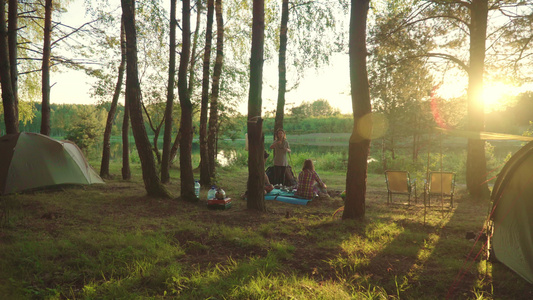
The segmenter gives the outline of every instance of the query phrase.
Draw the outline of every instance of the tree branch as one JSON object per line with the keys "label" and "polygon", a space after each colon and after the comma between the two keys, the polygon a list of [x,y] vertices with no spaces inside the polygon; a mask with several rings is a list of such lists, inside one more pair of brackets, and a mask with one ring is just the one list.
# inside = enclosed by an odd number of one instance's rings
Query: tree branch
{"label": "tree branch", "polygon": [[[79,31],[84,27],[100,20],[100,18],[88,22],[84,24],[77,28],[73,28],[74,30],[68,34],[62,37],[51,43],[51,46],[53,46],[57,43],[67,38],[75,33]],[[61,23],[58,23],[58,25],[59,25],[70,27]]]}

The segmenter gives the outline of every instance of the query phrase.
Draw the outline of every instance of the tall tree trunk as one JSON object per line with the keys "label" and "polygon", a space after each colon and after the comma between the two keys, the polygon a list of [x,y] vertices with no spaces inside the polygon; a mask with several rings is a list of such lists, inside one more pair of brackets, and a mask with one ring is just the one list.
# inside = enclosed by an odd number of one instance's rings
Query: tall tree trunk
{"label": "tall tree trunk", "polygon": [[181,200],[194,201],[198,200],[195,194],[194,187],[194,178],[192,166],[192,141],[193,137],[192,116],[192,105],[188,91],[187,80],[187,69],[189,64],[190,50],[190,0],[182,0],[182,48],[178,76],[178,88],[181,110],[181,122],[180,129],[181,133],[180,150],[180,169],[181,191]]}
{"label": "tall tree trunk", "polygon": [[[470,61],[469,78],[467,94],[468,100],[468,130],[479,132],[484,130],[484,106],[481,94],[483,87],[483,80],[486,36],[488,12],[488,0],[473,0],[471,4],[470,53]],[[485,141],[477,139],[469,139],[467,147],[466,179],[467,187],[471,196],[476,199],[488,198],[490,193],[486,181],[487,168],[486,170]]]}
{"label": "tall tree trunk", "polygon": [[131,173],[129,153],[129,118],[130,120],[129,113],[129,106],[128,99],[129,98],[125,97],[124,113],[122,129],[122,165],[123,163],[122,170],[122,180],[131,180]]}
{"label": "tall tree trunk", "polygon": [[113,122],[114,118],[115,120],[116,111],[122,87],[126,61],[126,43],[123,22],[121,22],[121,33],[120,38],[121,56],[121,60],[120,64],[118,68],[118,76],[112,100],[111,104],[106,121],[106,125],[104,133],[103,146],[102,145],[103,150],[101,163],[100,170],[100,176],[103,178],[109,178],[111,177],[109,169],[110,159],[110,139],[112,130]]}
{"label": "tall tree trunk", "polygon": [[[282,0],[282,9],[280,31],[280,36],[279,59],[278,65],[279,81],[278,94],[277,105],[274,128],[274,133],[279,129],[283,129],[283,124],[285,104],[286,84],[287,84],[286,75],[286,61],[287,39],[288,25],[289,15],[288,0]],[[275,134],[273,136],[275,140]]]}
{"label": "tall tree trunk", "polygon": [[135,23],[135,0],[121,0],[123,14],[124,26],[126,34],[127,56],[127,66],[126,95],[129,106],[133,133],[142,168],[143,179],[147,193],[150,196],[170,198],[170,195],[161,183],[156,170],[154,158],[151,150],[151,146],[145,128],[142,114],[140,85],[138,77],[137,60],[137,45]]}
{"label": "tall tree trunk", "polygon": [[209,125],[208,144],[209,170],[210,178],[215,178],[215,163],[217,152],[217,146],[218,138],[217,140],[218,124],[218,108],[219,86],[223,62],[223,44],[224,34],[222,8],[222,0],[215,0],[215,8],[217,24],[217,46],[215,62],[213,74],[212,91],[211,95],[210,108]]}
{"label": "tall tree trunk", "polygon": [[169,51],[169,68],[168,75],[167,98],[165,113],[165,124],[163,142],[163,150],[161,168],[161,181],[167,184],[170,180],[170,157],[173,120],[172,118],[174,99],[174,88],[176,68],[176,29],[177,25],[176,16],[176,0],[171,0],[170,16]]}
{"label": "tall tree trunk", "polygon": [[43,48],[42,71],[42,108],[41,115],[42,113],[41,126],[41,134],[49,136],[51,131],[50,120],[50,67],[51,45],[51,31],[52,29],[51,24],[52,4],[52,0],[46,0],[45,7],[44,35]]}
{"label": "tall tree trunk", "polygon": [[18,109],[15,97],[13,91],[11,79],[10,57],[9,53],[6,21],[5,8],[5,2],[0,3],[0,76],[1,80],[0,81],[2,93],[2,99],[4,111],[4,120],[7,134],[11,134],[18,133]]}
{"label": "tall tree trunk", "polygon": [[349,149],[348,166],[346,180],[346,193],[345,208],[342,219],[360,219],[365,217],[365,202],[367,170],[367,162],[370,144],[370,134],[372,130],[371,109],[368,78],[366,62],[367,53],[366,42],[366,23],[369,6],[369,0],[351,0],[350,32],[349,47],[350,69],[350,78],[354,124],[349,143]]}
{"label": "tall tree trunk", "polygon": [[247,208],[260,211],[266,211],[264,196],[264,142],[262,136],[262,124],[261,113],[262,99],[261,97],[262,89],[264,42],[264,0],[253,0],[252,42],[250,65],[250,83],[248,105],[248,120],[247,124],[249,144],[248,169],[249,173],[247,187],[248,194],[247,203]]}
{"label": "tall tree trunk", "polygon": [[[202,96],[201,97],[200,124],[200,130],[199,134],[200,144],[200,184],[205,187],[210,185],[211,181],[209,152],[208,135],[207,131],[208,121],[209,86],[210,66],[212,39],[212,32],[214,9],[214,0],[208,0],[207,5],[206,37],[203,60]],[[214,145],[210,146],[214,148]]]}
{"label": "tall tree trunk", "polygon": [[203,6],[202,0],[197,0],[196,3],[197,11],[195,31],[193,35],[192,49],[191,54],[189,73],[189,80],[188,85],[189,95],[193,95],[195,84],[195,78],[196,74],[195,71],[195,67],[197,60],[197,56],[198,39],[200,28],[201,18]]}
{"label": "tall tree trunk", "polygon": [[8,45],[9,51],[10,71],[12,87],[14,97],[15,105],[15,113],[16,123],[19,124],[18,107],[19,102],[18,91],[18,66],[17,68],[18,52],[17,38],[18,30],[18,0],[9,0],[8,13]]}
{"label": "tall tree trunk", "polygon": [[170,155],[170,161],[173,161],[177,154],[177,149],[178,151],[180,141],[181,139],[181,130],[178,130],[178,132],[174,140],[173,144],[171,148]]}

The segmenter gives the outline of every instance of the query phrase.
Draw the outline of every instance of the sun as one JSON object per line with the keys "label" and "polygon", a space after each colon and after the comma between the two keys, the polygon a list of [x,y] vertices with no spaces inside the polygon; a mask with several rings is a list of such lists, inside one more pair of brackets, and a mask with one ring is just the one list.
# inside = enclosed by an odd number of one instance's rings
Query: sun
{"label": "sun", "polygon": [[505,107],[506,104],[513,88],[513,87],[509,86],[504,83],[500,82],[490,83],[485,85],[483,89],[481,97],[482,97],[484,104],[485,112],[490,112],[500,110]]}

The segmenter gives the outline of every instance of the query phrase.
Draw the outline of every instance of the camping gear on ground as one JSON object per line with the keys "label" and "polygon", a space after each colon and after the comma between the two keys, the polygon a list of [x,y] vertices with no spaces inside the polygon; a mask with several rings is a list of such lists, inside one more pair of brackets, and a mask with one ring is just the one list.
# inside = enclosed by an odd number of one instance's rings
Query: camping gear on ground
{"label": "camping gear on ground", "polygon": [[[295,186],[297,185],[297,181],[292,170],[291,166],[286,166],[285,173],[285,177],[283,183],[284,186]],[[274,176],[275,178],[274,166],[270,166],[265,171],[268,177],[270,182],[276,182]]]}
{"label": "camping gear on ground", "polygon": [[207,205],[208,209],[222,209],[222,210],[231,208],[232,202],[231,198],[224,198],[220,199],[216,198],[212,198],[214,199],[210,199],[207,201]]}
{"label": "camping gear on ground", "polygon": [[490,219],[492,224],[488,236],[492,236],[491,242],[492,250],[497,260],[501,262],[529,282],[533,284],[533,142],[530,142],[514,154],[503,167],[496,180],[491,195],[492,207]]}
{"label": "camping gear on ground", "polygon": [[414,181],[411,181],[409,172],[405,171],[396,171],[388,170],[384,172],[387,186],[388,193],[387,204],[392,203],[392,195],[395,194],[408,195],[408,204],[410,205],[411,194],[414,192],[415,198],[415,203],[417,202],[416,185]]}
{"label": "camping gear on ground", "polygon": [[226,194],[224,190],[222,188],[218,188],[216,191],[215,196],[215,198],[221,200],[219,199],[224,199],[226,198]]}
{"label": "camping gear on ground", "polygon": [[78,146],[69,141],[59,141],[41,134],[23,132],[16,134],[8,134],[0,137],[0,195],[15,193],[47,187],[72,184],[84,184],[105,183],[100,177],[90,166]]}
{"label": "camping gear on ground", "polygon": [[301,205],[306,205],[312,200],[301,198],[295,196],[293,190],[289,190],[285,189],[286,190],[279,189],[275,189],[265,195],[265,200],[275,200],[287,203]]}
{"label": "camping gear on ground", "polygon": [[216,186],[212,185],[210,189],[207,194],[207,200],[210,200],[215,198],[216,192]]}
{"label": "camping gear on ground", "polygon": [[207,205],[208,209],[226,209],[231,208],[231,202],[232,202],[231,198],[226,197],[226,193],[225,192],[222,188],[217,188],[214,184],[210,189],[207,194]]}
{"label": "camping gear on ground", "polygon": [[200,196],[200,184],[198,180],[196,180],[195,183],[195,194],[198,199]]}

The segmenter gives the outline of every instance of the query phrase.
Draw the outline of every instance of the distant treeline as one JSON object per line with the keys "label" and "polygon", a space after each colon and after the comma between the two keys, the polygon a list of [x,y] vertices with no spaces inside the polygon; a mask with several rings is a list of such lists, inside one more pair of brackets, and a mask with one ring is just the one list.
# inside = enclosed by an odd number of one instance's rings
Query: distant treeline
{"label": "distant treeline", "polygon": [[[284,119],[284,128],[288,134],[331,133],[348,133],[352,131],[353,125],[353,115],[342,115],[337,111],[332,111],[326,101],[320,100],[313,103],[303,104],[287,114]],[[99,105],[65,104],[51,104],[51,135],[57,137],[66,137],[74,126],[82,122],[95,124],[102,133],[110,103],[104,103]],[[533,121],[533,93],[527,92],[516,97],[512,104],[500,111],[492,112],[486,115],[486,131],[490,131],[515,134],[522,134],[524,129],[528,127],[530,121]],[[219,127],[219,138],[243,138],[247,130],[246,121],[246,116],[240,115],[227,115],[222,112]],[[30,132],[40,132],[41,120],[41,103],[33,103],[33,116],[32,120],[25,123],[21,122],[19,126],[19,131]],[[119,104],[115,118],[112,135],[119,136],[122,129],[122,121],[124,113],[124,107]],[[274,127],[274,116],[265,116],[263,124],[264,135],[271,135]],[[194,117],[194,124],[195,135],[198,136],[199,124],[199,117]],[[153,133],[145,116],[145,126],[149,135]],[[0,128],[5,134],[5,127],[2,114],[0,118]],[[404,134],[411,130],[408,123],[397,125],[401,127],[406,126]],[[322,102],[327,103],[312,111],[313,106]],[[151,121],[157,121],[158,113],[153,113]],[[177,119],[175,119],[174,134],[177,133]],[[149,111],[157,111],[153,108],[148,107]],[[306,112],[301,108],[307,108]],[[428,126],[436,126],[429,123]]]}
{"label": "distant treeline", "polygon": [[[51,104],[51,136],[62,137],[67,135],[71,127],[78,122],[81,117],[91,113],[93,122],[97,122],[103,125],[107,117],[107,109],[106,104],[102,105],[60,104]],[[320,133],[341,133],[350,132],[353,125],[353,119],[351,115],[336,114],[328,117],[324,116],[305,118],[298,116],[285,116],[284,129],[291,134]],[[240,116],[227,116],[221,121],[220,126],[219,137],[226,138],[243,138],[246,131],[246,116],[238,115]],[[21,122],[18,129],[22,132],[40,132],[41,120],[41,103],[35,103],[33,111],[34,115],[33,119],[26,123]],[[117,114],[114,122],[113,135],[120,135],[122,128],[122,120],[124,113],[124,107],[120,104],[117,109]],[[274,118],[265,118],[263,128],[266,135],[270,134],[274,127]],[[199,129],[199,121],[197,117],[195,120],[195,132]],[[145,117],[145,125],[149,134],[152,133]],[[4,133],[4,126],[3,122],[0,127]]]}

